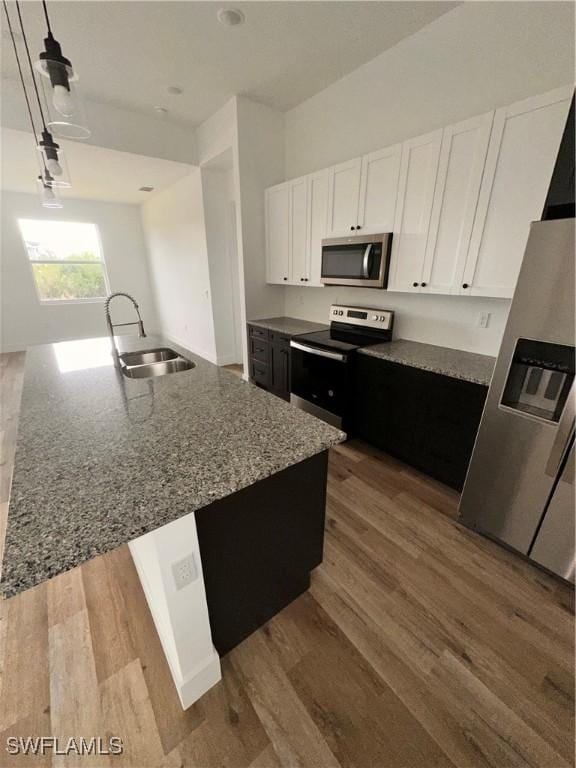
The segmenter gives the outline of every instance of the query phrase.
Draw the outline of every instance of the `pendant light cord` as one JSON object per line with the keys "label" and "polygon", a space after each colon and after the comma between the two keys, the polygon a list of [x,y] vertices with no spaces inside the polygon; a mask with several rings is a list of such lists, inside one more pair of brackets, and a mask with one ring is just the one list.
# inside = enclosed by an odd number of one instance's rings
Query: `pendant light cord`
{"label": "pendant light cord", "polygon": [[42,0],[42,4],[48,31],[50,37],[51,35],[52,37],[52,32],[49,19],[47,8],[46,0]]}
{"label": "pendant light cord", "polygon": [[[36,151],[37,135],[30,102],[27,91],[18,53],[16,42],[8,10],[6,0],[2,0],[7,21],[9,31],[13,47],[21,83],[23,90],[28,112],[31,127],[34,139],[34,147]],[[43,163],[45,171],[46,169],[45,163]]]}
{"label": "pendant light cord", "polygon": [[20,6],[19,0],[15,2],[26,52],[35,93],[37,101],[41,119],[43,125],[44,131],[48,130],[46,125],[38,88],[33,67],[26,35],[24,29]]}

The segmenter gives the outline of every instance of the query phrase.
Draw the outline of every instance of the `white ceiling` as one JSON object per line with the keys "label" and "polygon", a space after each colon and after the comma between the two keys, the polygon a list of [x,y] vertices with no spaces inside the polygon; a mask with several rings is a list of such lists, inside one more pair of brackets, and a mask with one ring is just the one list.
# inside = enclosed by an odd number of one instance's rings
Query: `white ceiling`
{"label": "white ceiling", "polygon": [[[163,106],[170,111],[164,119],[196,126],[220,108],[232,94],[239,94],[286,111],[418,30],[458,4],[451,2],[318,1],[198,2],[149,1],[65,2],[52,0],[48,3],[54,34],[80,75],[83,93],[90,100],[153,115],[153,106]],[[33,0],[21,3],[26,30],[34,56],[41,50],[44,26],[40,3]],[[240,27],[226,27],[217,22],[216,13],[222,6],[242,9],[247,21]],[[2,45],[1,75],[12,79],[17,76],[11,45]],[[167,86],[180,86],[184,92],[178,96],[168,94]],[[11,13],[16,19],[14,4],[10,2]],[[4,42],[6,29],[2,13]]]}
{"label": "white ceiling", "polygon": [[[70,190],[61,190],[62,198],[71,197],[123,203],[141,203],[160,190],[169,186],[193,170],[191,165],[118,151],[76,142],[61,141],[61,145],[65,152],[73,186]],[[35,181],[38,174],[38,166],[30,133],[2,128],[2,165],[0,175],[0,190],[37,193]],[[154,186],[154,192],[149,193],[137,191],[142,186]]]}

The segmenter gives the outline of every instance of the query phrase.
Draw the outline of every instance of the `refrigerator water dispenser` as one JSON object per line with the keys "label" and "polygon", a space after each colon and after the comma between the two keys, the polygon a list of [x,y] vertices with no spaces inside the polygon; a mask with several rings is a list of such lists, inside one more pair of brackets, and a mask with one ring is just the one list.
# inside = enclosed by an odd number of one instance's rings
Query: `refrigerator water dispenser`
{"label": "refrigerator water dispenser", "polygon": [[553,343],[519,338],[516,344],[500,403],[501,407],[514,410],[522,414],[552,422],[559,422],[574,379],[575,361],[574,347]]}

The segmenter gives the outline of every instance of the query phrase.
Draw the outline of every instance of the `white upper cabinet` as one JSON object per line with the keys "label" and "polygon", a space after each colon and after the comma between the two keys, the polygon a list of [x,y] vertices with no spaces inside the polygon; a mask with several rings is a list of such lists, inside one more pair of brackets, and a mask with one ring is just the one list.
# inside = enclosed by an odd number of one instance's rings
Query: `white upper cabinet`
{"label": "white upper cabinet", "polygon": [[362,163],[360,158],[337,165],[330,169],[329,192],[329,206],[328,237],[344,236],[355,230],[358,225],[358,212]]}
{"label": "white upper cabinet", "polygon": [[305,283],[309,281],[308,251],[308,182],[306,178],[301,178],[290,183],[290,252],[291,256],[290,265],[290,283]]}
{"label": "white upper cabinet", "polygon": [[420,290],[426,250],[442,136],[442,129],[407,141],[402,146],[402,152],[395,220],[393,231],[391,273],[389,284],[389,290],[411,292]]}
{"label": "white upper cabinet", "polygon": [[399,180],[402,144],[398,144],[362,157],[361,172],[360,195],[358,211],[358,224],[363,234],[371,234],[393,231]]}
{"label": "white upper cabinet", "polygon": [[569,86],[481,115],[266,190],[267,282],[306,286],[320,286],[321,262],[321,242],[323,238],[393,232],[389,290],[407,292],[470,295],[510,298],[514,292],[531,222],[540,220],[574,89]]}
{"label": "white upper cabinet", "polygon": [[319,286],[321,277],[321,242],[327,235],[330,171],[322,171],[308,176],[308,212],[309,216],[308,227],[309,285]]}
{"label": "white upper cabinet", "polygon": [[528,235],[530,222],[540,220],[572,96],[572,87],[558,89],[544,95],[527,99],[496,111],[466,266],[462,281],[461,294],[508,298],[513,295]]}
{"label": "white upper cabinet", "polygon": [[267,281],[271,283],[286,283],[290,278],[290,182],[266,189],[265,198],[266,240],[267,272]]}
{"label": "white upper cabinet", "polygon": [[486,157],[494,113],[492,112],[446,127],[443,132],[429,231],[421,282],[421,292],[450,294],[460,292],[470,241]]}

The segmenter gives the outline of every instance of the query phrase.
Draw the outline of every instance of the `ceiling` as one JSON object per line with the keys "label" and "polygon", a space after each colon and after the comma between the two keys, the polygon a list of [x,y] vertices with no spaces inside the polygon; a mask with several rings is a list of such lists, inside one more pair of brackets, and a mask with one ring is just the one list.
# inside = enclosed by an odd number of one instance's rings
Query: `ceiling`
{"label": "ceiling", "polygon": [[[164,119],[195,126],[210,116],[234,94],[241,94],[285,112],[453,8],[458,3],[427,1],[422,2],[306,1],[266,1],[237,3],[150,1],[66,2],[51,0],[48,4],[54,34],[79,73],[85,98],[129,110],[154,115],[154,105],[169,109]],[[45,30],[41,7],[35,0],[22,3],[24,22],[33,55],[41,50]],[[238,7],[246,16],[243,26],[225,27],[216,20],[220,7]],[[12,46],[2,45],[1,69],[3,78],[17,78]],[[169,94],[168,86],[182,87],[182,95]],[[8,3],[16,22],[14,3]],[[2,15],[4,41],[6,36],[5,21]]]}
{"label": "ceiling", "polygon": [[[77,142],[67,142],[61,141],[67,160],[73,186],[70,190],[61,190],[62,198],[71,197],[122,203],[142,203],[156,192],[169,186],[193,170],[191,165],[113,150]],[[2,128],[2,163],[0,179],[0,190],[37,193],[35,180],[38,174],[38,166],[30,133]],[[142,186],[153,186],[155,191],[149,193],[137,191]]]}

